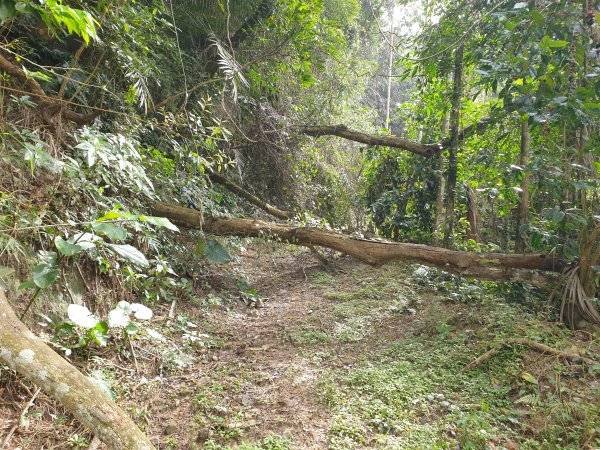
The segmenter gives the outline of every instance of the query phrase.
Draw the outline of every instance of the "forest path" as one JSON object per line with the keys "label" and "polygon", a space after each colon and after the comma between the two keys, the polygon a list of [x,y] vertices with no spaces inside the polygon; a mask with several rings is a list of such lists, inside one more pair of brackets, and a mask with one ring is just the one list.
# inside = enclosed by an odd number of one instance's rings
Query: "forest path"
{"label": "forest path", "polygon": [[[118,402],[163,450],[301,450],[489,448],[493,449],[600,448],[600,367],[588,368],[521,348],[507,349],[473,370],[464,372],[462,368],[497,342],[516,337],[528,337],[561,349],[574,345],[600,360],[600,346],[587,335],[570,332],[531,314],[532,308],[506,303],[510,290],[501,294],[413,264],[394,264],[378,268],[366,266],[350,258],[332,258],[326,267],[309,251],[282,244],[239,240],[231,263],[207,270],[195,280],[196,300],[179,301],[173,319],[168,321],[169,302],[156,303],[150,328],[164,336],[159,340],[143,332],[128,346],[116,336],[106,348],[93,347],[76,355],[73,363],[106,384],[118,397]],[[40,394],[27,427],[19,427],[6,448],[27,450],[72,448],[87,449],[92,437],[51,399]],[[33,391],[9,371],[0,371],[0,438],[9,430]],[[516,292],[522,303],[527,292]]]}
{"label": "forest path", "polygon": [[291,439],[295,448],[315,449],[328,447],[328,435],[332,416],[323,393],[323,374],[331,368],[349,368],[357,360],[364,358],[366,347],[373,348],[374,329],[370,329],[373,322],[378,321],[377,339],[401,332],[397,323],[383,324],[381,310],[389,308],[389,299],[382,296],[395,268],[374,269],[347,258],[332,261],[324,267],[313,254],[300,250],[290,252],[289,248],[256,246],[242,253],[236,265],[259,295],[265,298],[258,309],[251,302],[248,307],[237,308],[218,317],[219,329],[226,330],[227,343],[212,355],[215,360],[212,371],[229,373],[233,371],[240,384],[236,402],[245,407],[252,418],[244,435],[263,436],[272,433]]}
{"label": "forest path", "polygon": [[[366,266],[351,258],[332,259],[326,267],[310,252],[284,245],[254,242],[242,251],[219,280],[227,280],[222,292],[239,296],[239,279],[243,277],[262,299],[258,308],[238,302],[228,311],[211,315],[213,331],[223,339],[222,344],[208,351],[208,368],[200,388],[196,392],[197,406],[195,442],[197,448],[222,449],[398,449],[433,448],[539,448],[538,438],[552,428],[551,412],[561,415],[573,406],[568,400],[559,405],[553,395],[546,396],[547,405],[529,403],[537,394],[530,381],[539,380],[540,390],[571,389],[573,394],[598,405],[600,386],[597,374],[590,374],[587,388],[582,388],[579,369],[573,366],[564,371],[558,360],[528,351],[506,352],[475,371],[461,372],[465,365],[488,349],[491,341],[518,336],[533,336],[565,347],[566,333],[548,323],[526,315],[520,306],[507,304],[477,285],[457,282],[447,276],[436,277],[429,269],[404,263],[377,268]],[[562,388],[554,385],[555,370],[562,370]],[[580,412],[584,418],[596,414],[595,410]],[[575,414],[572,420],[581,427],[581,418]],[[530,439],[531,447],[519,444]]]}
{"label": "forest path", "polygon": [[[403,332],[398,320],[398,302],[411,303],[405,293],[414,293],[414,285],[402,280],[406,278],[400,266],[373,268],[357,262],[351,258],[332,259],[326,267],[312,254],[303,249],[290,250],[289,246],[262,244],[251,246],[239,255],[232,271],[245,278],[261,298],[258,308],[250,301],[247,307],[240,301],[229,312],[212,314],[213,326],[223,340],[223,344],[210,351],[207,387],[201,395],[207,402],[201,407],[201,430],[196,437],[197,441],[258,440],[267,436],[266,449],[275,435],[291,442],[294,449],[323,449],[329,447],[332,414],[326,396],[325,375],[332,370],[349,371],[357,361],[363,361],[369,353],[401,336]],[[230,275],[229,290],[235,290],[233,279]],[[223,428],[217,424],[221,419],[227,423]]]}

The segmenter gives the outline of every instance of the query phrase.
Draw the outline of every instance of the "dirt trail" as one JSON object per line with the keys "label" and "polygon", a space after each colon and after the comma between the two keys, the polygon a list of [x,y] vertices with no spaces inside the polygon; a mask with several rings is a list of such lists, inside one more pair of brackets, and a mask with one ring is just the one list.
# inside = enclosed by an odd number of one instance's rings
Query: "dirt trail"
{"label": "dirt trail", "polygon": [[[157,304],[151,327],[166,337],[159,342],[144,333],[132,342],[134,353],[117,338],[106,348],[92,348],[75,356],[74,361],[85,373],[97,375],[109,385],[121,404],[162,449],[259,450],[346,449],[487,448],[538,449],[544,441],[570,448],[593,448],[597,435],[588,431],[599,424],[600,379],[595,371],[583,372],[578,364],[565,366],[553,357],[523,351],[507,351],[473,371],[463,373],[464,366],[488,349],[491,341],[518,336],[533,336],[561,349],[573,344],[598,353],[598,345],[527,314],[517,305],[507,305],[476,285],[452,284],[444,296],[437,293],[447,278],[432,278],[425,268],[397,264],[376,269],[349,258],[332,259],[327,268],[309,251],[255,241],[225,266],[214,267],[195,281],[198,302],[178,302],[175,319],[168,321],[169,303]],[[40,395],[25,426],[19,426],[6,449],[87,449],[93,437],[67,416],[50,398]],[[5,370],[0,370],[0,438],[12,427],[34,389]],[[246,295],[241,294],[239,282],[247,279]],[[567,426],[573,431],[566,436],[559,431]]]}
{"label": "dirt trail", "polygon": [[[251,251],[242,257],[244,267],[252,267],[252,273],[248,273],[251,282],[267,300],[258,308],[241,309],[223,316],[221,326],[230,331],[229,340],[225,348],[214,353],[219,365],[242,364],[245,371],[252,374],[259,379],[259,384],[247,383],[241,395],[242,403],[252,407],[257,418],[257,425],[252,434],[263,435],[271,432],[284,436],[293,436],[297,448],[326,448],[326,432],[329,426],[329,413],[318,395],[318,376],[324,368],[302,355],[299,347],[290,332],[316,312],[326,300],[308,286],[310,274],[324,270],[311,254],[296,256],[286,255],[273,260],[269,257],[256,259],[255,252]],[[328,270],[338,270],[347,263],[337,264]],[[247,264],[246,260],[254,260],[252,264]]]}

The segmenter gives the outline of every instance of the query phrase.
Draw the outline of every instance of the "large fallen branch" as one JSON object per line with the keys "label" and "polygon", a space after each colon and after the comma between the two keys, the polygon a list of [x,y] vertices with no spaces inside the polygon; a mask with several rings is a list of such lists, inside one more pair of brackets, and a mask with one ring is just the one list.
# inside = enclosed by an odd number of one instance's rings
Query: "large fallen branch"
{"label": "large fallen branch", "polygon": [[[558,273],[567,263],[552,256],[544,254],[523,254],[475,253],[449,250],[442,248],[416,244],[366,240],[317,228],[297,227],[292,225],[266,222],[250,219],[205,217],[201,228],[210,234],[269,238],[307,247],[318,246],[329,248],[352,256],[365,263],[376,266],[399,260],[417,262],[469,277],[502,281],[521,281],[542,285],[557,281]],[[200,212],[192,209],[155,202],[152,207],[154,215],[165,217],[182,226],[190,228],[198,228],[202,218]],[[541,270],[551,273],[540,273],[532,270]]]}
{"label": "large fallen branch", "polygon": [[118,450],[153,450],[154,446],[134,423],[98,386],[45,344],[42,340],[33,334],[16,316],[0,287],[0,362],[6,365],[34,383],[44,392],[58,401],[111,449]]}
{"label": "large fallen branch", "polygon": [[370,145],[379,145],[403,149],[424,157],[429,157],[442,149],[441,144],[423,144],[409,140],[387,135],[376,135],[368,134],[353,130],[344,125],[336,125],[332,126],[293,126],[294,130],[307,135],[317,137],[328,135],[341,137],[350,140]]}

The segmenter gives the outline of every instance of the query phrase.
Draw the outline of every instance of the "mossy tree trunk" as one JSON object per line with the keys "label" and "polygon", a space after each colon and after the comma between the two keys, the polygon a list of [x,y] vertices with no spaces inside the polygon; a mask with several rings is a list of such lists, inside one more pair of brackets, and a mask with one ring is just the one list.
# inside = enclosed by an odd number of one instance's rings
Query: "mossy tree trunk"
{"label": "mossy tree trunk", "polygon": [[34,383],[44,392],[58,401],[96,436],[110,448],[116,450],[155,450],[153,444],[126,414],[92,381],[81,373],[30,331],[17,317],[0,287],[0,363],[4,364]]}

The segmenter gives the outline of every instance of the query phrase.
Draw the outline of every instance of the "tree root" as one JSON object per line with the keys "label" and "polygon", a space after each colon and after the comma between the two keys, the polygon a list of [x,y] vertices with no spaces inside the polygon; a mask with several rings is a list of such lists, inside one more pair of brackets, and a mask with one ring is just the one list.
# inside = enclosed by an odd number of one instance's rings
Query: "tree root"
{"label": "tree root", "polygon": [[513,338],[501,343],[500,345],[489,350],[465,366],[462,371],[464,372],[478,366],[500,352],[503,347],[509,347],[515,345],[527,346],[540,353],[550,355],[576,363],[583,362],[590,365],[595,364],[597,362],[589,358],[585,357],[580,354],[556,349],[535,341],[523,338]]}

